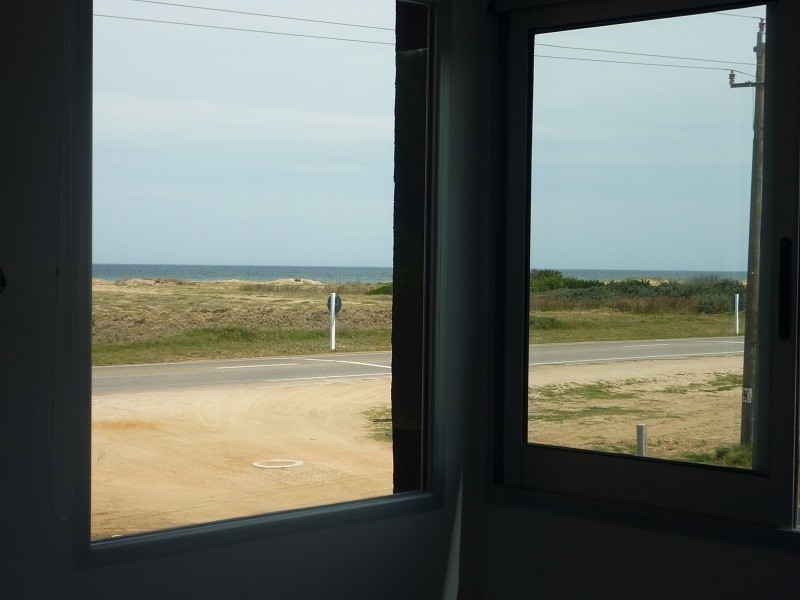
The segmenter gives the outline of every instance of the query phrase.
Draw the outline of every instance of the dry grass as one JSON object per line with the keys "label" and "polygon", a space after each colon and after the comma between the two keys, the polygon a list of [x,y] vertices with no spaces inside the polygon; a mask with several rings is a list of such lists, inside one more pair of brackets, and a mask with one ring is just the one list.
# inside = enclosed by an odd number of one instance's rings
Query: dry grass
{"label": "dry grass", "polygon": [[604,308],[636,314],[650,314],[661,313],[686,314],[699,313],[700,300],[696,298],[662,297],[646,298],[622,298],[610,300],[605,299],[601,300],[586,299],[578,300],[564,298],[542,297],[532,296],[531,303],[532,308],[537,311],[591,310],[602,309]]}
{"label": "dry grass", "polygon": [[[93,343],[98,344],[143,340],[200,328],[235,328],[257,330],[326,329],[329,323],[329,315],[326,304],[328,289],[337,289],[333,286],[287,288],[282,286],[273,289],[266,286],[243,291],[241,282],[194,282],[178,285],[171,283],[143,283],[134,280],[120,283],[96,282],[93,287]],[[391,298],[365,295],[370,286],[350,286],[346,293],[339,288],[343,301],[343,308],[337,318],[337,326],[352,329],[391,328]]]}
{"label": "dry grass", "polygon": [[[259,283],[241,281],[193,282],[171,279],[148,280],[133,279],[121,282],[94,280],[92,331],[94,364],[115,364],[315,353],[327,351],[329,316],[326,304],[328,295],[335,291],[342,297],[343,307],[337,318],[337,346],[340,351],[390,350],[391,346],[392,295],[368,293],[382,286],[351,283],[326,285],[307,280],[283,280]],[[673,299],[658,298],[649,300],[620,300],[628,305],[623,310],[613,307],[592,308],[588,300],[570,308],[558,308],[557,300],[538,300],[532,313],[531,340],[536,343],[636,339],[657,339],[732,335],[731,314],[701,314],[688,310]]]}
{"label": "dry grass", "polygon": [[742,357],[716,357],[587,365],[560,365],[532,368],[528,400],[529,440],[536,443],[628,454],[636,453],[636,424],[646,423],[649,430],[649,457],[746,467],[748,450],[738,447],[741,401]]}
{"label": "dry grass", "polygon": [[[688,312],[646,312],[623,311],[608,307],[598,308],[537,310],[530,313],[530,338],[532,343],[553,343],[591,341],[662,339],[701,337],[720,337],[734,335],[734,322],[732,314],[704,314]],[[742,334],[744,331],[744,316],[740,320]]]}
{"label": "dry grass", "polygon": [[260,356],[325,351],[328,333],[329,313],[326,304],[329,293],[335,291],[342,296],[343,306],[337,318],[337,333],[343,344],[341,350],[389,349],[392,308],[392,296],[372,296],[365,293],[375,286],[360,284],[327,285],[286,282],[271,284],[254,284],[238,281],[206,282],[185,282],[173,280],[136,280],[115,283],[98,280],[93,281],[93,306],[92,333],[95,364],[117,364],[127,362],[152,362],[193,358],[216,358],[255,355]]}

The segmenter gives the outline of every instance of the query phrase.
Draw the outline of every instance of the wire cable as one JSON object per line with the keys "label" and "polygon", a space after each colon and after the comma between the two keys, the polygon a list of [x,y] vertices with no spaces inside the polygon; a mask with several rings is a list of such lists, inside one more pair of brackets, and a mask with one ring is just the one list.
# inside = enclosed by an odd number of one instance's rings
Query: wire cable
{"label": "wire cable", "polygon": [[395,46],[394,42],[385,42],[359,39],[291,33],[230,27],[198,24],[174,21],[150,19],[93,13],[94,17],[108,18],[124,20],[166,24],[221,30],[236,31],[274,35],[292,37],[316,39],[382,45]]}
{"label": "wire cable", "polygon": [[627,61],[619,61],[600,59],[556,56],[548,55],[534,54],[534,58],[544,58],[568,60],[606,63],[635,65],[644,66],[653,66],[673,68],[695,69],[704,70],[711,70],[728,72],[732,71],[750,77],[756,76],[737,70],[720,67],[711,67],[683,65]]}
{"label": "wire cable", "polygon": [[209,7],[186,4],[171,3],[152,0],[129,0],[127,1],[167,6],[211,11],[252,16],[257,16],[271,18],[324,24],[360,28],[372,29],[390,31],[394,31],[394,28],[352,23],[320,20],[307,18],[291,17],[287,16],[234,10]]}
{"label": "wire cable", "polygon": [[744,18],[760,20],[762,21],[765,20],[764,18],[750,15],[741,15],[728,13],[724,12],[717,11],[715,12],[709,13],[720,16],[724,16],[738,18]]}
{"label": "wire cable", "polygon": [[567,46],[535,42],[535,46],[549,47],[563,49],[567,49],[587,51],[616,54],[648,57],[670,59],[717,63],[753,66],[754,63],[707,59],[702,58],[652,54],[611,50],[594,48]]}

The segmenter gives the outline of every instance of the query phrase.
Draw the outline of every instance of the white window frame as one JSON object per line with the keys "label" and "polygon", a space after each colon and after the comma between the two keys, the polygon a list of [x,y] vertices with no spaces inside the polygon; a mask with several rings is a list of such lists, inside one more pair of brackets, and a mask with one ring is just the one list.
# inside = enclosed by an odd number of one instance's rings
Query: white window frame
{"label": "white window frame", "polygon": [[[505,179],[500,182],[501,214],[498,252],[503,271],[499,277],[498,322],[502,324],[500,381],[502,408],[497,413],[502,422],[496,447],[502,456],[495,479],[506,487],[724,519],[783,529],[795,527],[796,454],[798,202],[800,124],[798,120],[800,58],[800,5],[788,0],[768,1],[767,70],[769,85],[766,95],[764,222],[762,229],[762,308],[759,335],[760,369],[764,401],[756,410],[756,437],[769,440],[755,447],[753,471],[723,468],[527,443],[527,408],[531,112],[532,98],[532,35],[540,33],[747,7],[763,3],[672,0],[637,3],[614,0],[543,2],[532,0],[500,0],[496,8],[506,23],[500,42],[500,56],[506,56],[498,91],[501,115],[499,146],[505,155]],[[792,245],[787,268],[791,281],[781,289],[790,293],[789,305],[779,305],[779,243],[784,238]],[[781,339],[778,334],[779,309],[790,322],[788,339]]]}

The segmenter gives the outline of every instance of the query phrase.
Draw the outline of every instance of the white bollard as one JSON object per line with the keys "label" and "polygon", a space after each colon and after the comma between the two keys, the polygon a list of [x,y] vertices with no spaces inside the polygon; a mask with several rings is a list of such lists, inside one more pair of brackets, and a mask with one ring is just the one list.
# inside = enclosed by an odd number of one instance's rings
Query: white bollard
{"label": "white bollard", "polygon": [[737,292],[734,297],[735,309],[735,332],[738,336],[740,331],[739,322],[739,300],[740,296]]}
{"label": "white bollard", "polygon": [[336,295],[334,292],[330,297],[330,350],[333,351],[336,349],[336,301]]}

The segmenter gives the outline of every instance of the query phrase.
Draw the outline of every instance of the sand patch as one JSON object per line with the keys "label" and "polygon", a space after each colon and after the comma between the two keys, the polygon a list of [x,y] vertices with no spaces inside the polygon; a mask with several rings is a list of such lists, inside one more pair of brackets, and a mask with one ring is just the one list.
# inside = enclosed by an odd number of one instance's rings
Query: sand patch
{"label": "sand patch", "polygon": [[[382,377],[321,383],[185,390],[104,395],[93,398],[92,467],[92,537],[99,538],[392,494],[392,444],[371,439],[367,421],[362,413],[372,407],[389,405],[391,379]],[[303,461],[295,468],[263,469],[254,467],[252,462],[287,459]]]}
{"label": "sand patch", "polygon": [[[390,377],[303,382],[102,395],[93,399],[92,466],[92,532],[95,539],[392,494],[392,444],[377,439],[368,417],[390,407]],[[537,366],[531,373],[529,439],[539,443],[618,452],[633,452],[637,422],[648,423],[651,457],[674,458],[738,442],[741,394],[736,378],[741,374],[742,356],[727,356],[589,364]],[[252,466],[254,461],[302,460],[292,468],[263,469]]]}
{"label": "sand patch", "polygon": [[310,279],[296,278],[285,278],[283,279],[272,280],[265,283],[268,285],[283,286],[308,286],[321,287],[325,285],[322,282]]}
{"label": "sand patch", "polygon": [[709,452],[720,446],[738,443],[740,426],[742,356],[721,356],[670,360],[632,361],[575,365],[544,365],[530,369],[528,440],[533,442],[578,448],[631,453],[635,451],[636,424],[648,424],[649,456],[665,458],[678,458],[687,453]]}

